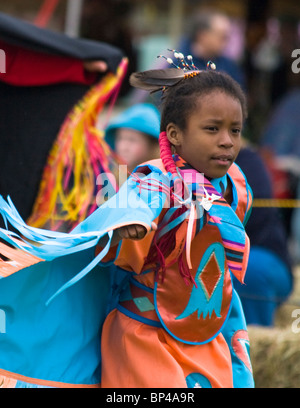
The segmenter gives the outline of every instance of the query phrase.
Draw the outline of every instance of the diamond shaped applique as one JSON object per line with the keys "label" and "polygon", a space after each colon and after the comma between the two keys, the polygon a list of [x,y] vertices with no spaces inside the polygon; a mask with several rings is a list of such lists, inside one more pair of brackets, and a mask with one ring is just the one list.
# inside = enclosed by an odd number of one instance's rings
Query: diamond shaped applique
{"label": "diamond shaped applique", "polygon": [[133,298],[133,300],[138,309],[142,312],[146,312],[152,310],[156,309],[155,308],[152,302],[146,297],[139,297],[137,298]]}
{"label": "diamond shaped applique", "polygon": [[184,310],[176,319],[183,319],[191,315],[195,312],[197,312],[198,319],[202,316],[204,320],[208,315],[211,319],[213,311],[217,317],[221,317],[222,302],[223,296],[223,285],[225,273],[225,253],[222,243],[216,242],[209,246],[203,255],[195,277],[196,282],[200,284],[193,287],[189,300]]}
{"label": "diamond shaped applique", "polygon": [[213,294],[222,276],[222,273],[219,266],[216,256],[214,252],[212,252],[198,277],[198,281],[199,281],[202,287],[207,300],[209,300]]}

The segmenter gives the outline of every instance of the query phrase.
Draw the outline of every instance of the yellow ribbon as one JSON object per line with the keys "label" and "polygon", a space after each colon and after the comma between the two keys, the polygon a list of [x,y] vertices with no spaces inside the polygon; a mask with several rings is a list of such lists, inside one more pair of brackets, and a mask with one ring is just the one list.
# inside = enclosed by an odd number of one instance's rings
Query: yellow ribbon
{"label": "yellow ribbon", "polygon": [[254,199],[253,202],[253,207],[270,207],[289,208],[300,208],[300,199],[279,199],[273,198],[275,199]]}

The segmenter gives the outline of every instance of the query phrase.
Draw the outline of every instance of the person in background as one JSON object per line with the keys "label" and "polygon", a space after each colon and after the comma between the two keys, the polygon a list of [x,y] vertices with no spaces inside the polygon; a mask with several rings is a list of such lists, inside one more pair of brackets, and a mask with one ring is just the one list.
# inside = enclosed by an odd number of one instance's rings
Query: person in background
{"label": "person in background", "polygon": [[[160,112],[153,104],[147,103],[139,103],[128,108],[114,118],[106,129],[105,134],[105,140],[108,144],[124,162],[127,166],[129,174],[140,164],[149,160],[155,159],[160,157],[160,152],[158,140],[160,132]],[[128,274],[113,264],[110,267],[110,273],[111,285],[113,293],[117,291],[121,282],[128,278]],[[108,308],[112,309],[116,306],[117,296],[111,296],[112,302]],[[100,196],[98,196],[98,203],[102,202]]]}
{"label": "person in background", "polygon": [[[254,206],[246,226],[246,230],[251,242],[249,259],[244,285],[240,284],[233,276],[234,285],[241,299],[247,324],[252,324],[264,326],[273,326],[276,310],[287,298],[291,292],[293,287],[292,266],[287,244],[286,231],[278,210],[274,207],[264,207],[258,208]],[[236,162],[245,174],[252,189],[254,198],[261,199],[268,199],[273,198],[271,179],[263,160],[255,149],[243,139],[243,146],[237,158]]]}
{"label": "person in background", "polygon": [[245,89],[245,80],[243,72],[234,60],[224,55],[224,50],[228,43],[230,33],[231,25],[230,19],[223,13],[209,10],[205,10],[197,14],[191,21],[191,29],[188,35],[181,42],[177,49],[185,55],[193,55],[194,64],[199,69],[205,69],[208,61],[211,60],[216,64],[218,71],[223,71],[227,73],[231,76]]}
{"label": "person in background", "polygon": [[111,121],[105,132],[105,140],[109,145],[125,163],[128,167],[129,172],[132,172],[136,166],[148,160],[154,159],[159,157],[159,146],[158,142],[160,121],[160,114],[157,108],[153,105],[149,103],[142,103],[131,106]]}
{"label": "person in background", "polygon": [[[300,126],[299,122],[300,108],[300,78],[299,74],[294,74],[293,82],[293,86],[287,89],[285,94],[276,104],[270,113],[261,135],[260,145],[260,149],[267,161],[266,162],[269,167],[273,181],[275,198],[299,199],[300,171]],[[296,223],[294,222],[298,209],[293,207],[280,209],[284,222],[288,237],[294,241],[295,245],[293,257],[296,261],[300,259],[299,250],[296,249],[299,247],[299,240]]]}

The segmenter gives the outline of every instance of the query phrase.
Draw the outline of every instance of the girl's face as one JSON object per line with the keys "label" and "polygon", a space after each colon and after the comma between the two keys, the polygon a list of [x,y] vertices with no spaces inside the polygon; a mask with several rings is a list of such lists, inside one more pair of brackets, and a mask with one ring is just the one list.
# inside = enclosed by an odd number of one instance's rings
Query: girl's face
{"label": "girl's face", "polygon": [[205,96],[199,97],[196,109],[191,113],[186,122],[186,130],[179,129],[178,126],[171,123],[167,126],[167,135],[169,140],[176,150],[179,155],[196,170],[210,178],[218,178],[224,176],[237,156],[241,146],[241,133],[243,120],[242,109],[239,100],[218,90],[215,90]]}

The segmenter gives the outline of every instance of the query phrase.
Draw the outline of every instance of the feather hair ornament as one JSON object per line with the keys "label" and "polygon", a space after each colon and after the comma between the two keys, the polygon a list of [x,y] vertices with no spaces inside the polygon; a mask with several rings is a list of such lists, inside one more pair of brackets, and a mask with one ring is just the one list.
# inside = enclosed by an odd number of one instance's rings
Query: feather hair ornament
{"label": "feather hair ornament", "polygon": [[185,72],[176,68],[169,68],[165,69],[157,69],[140,72],[133,73],[130,77],[130,84],[135,87],[143,89],[152,93],[163,89],[163,88],[175,85],[183,79],[185,75]]}
{"label": "feather hair ornament", "polygon": [[[159,54],[158,58],[164,58],[169,64],[174,66],[176,68],[156,69],[133,73],[129,79],[130,84],[135,87],[148,91],[152,93],[159,91],[165,91],[169,87],[176,85],[181,81],[199,74],[201,72],[194,64],[192,55],[185,56],[181,53],[174,50],[168,50],[174,52],[174,57],[178,60],[177,64],[170,58]],[[213,62],[209,61],[207,64],[207,69],[215,70],[216,66]]]}
{"label": "feather hair ornament", "polygon": [[[127,69],[128,63],[127,58],[123,58],[117,69],[116,73],[108,72],[99,83],[92,87],[67,116],[60,130],[47,159],[36,200],[34,204],[32,213],[27,222],[30,226],[66,232],[71,230],[97,208],[96,197],[101,192],[97,190],[97,176],[104,172],[112,177],[112,185],[116,188],[116,179],[118,179],[120,164],[124,164],[111,149],[104,140],[104,131]],[[99,125],[99,116],[110,103],[105,113],[106,117],[105,124]]]}

